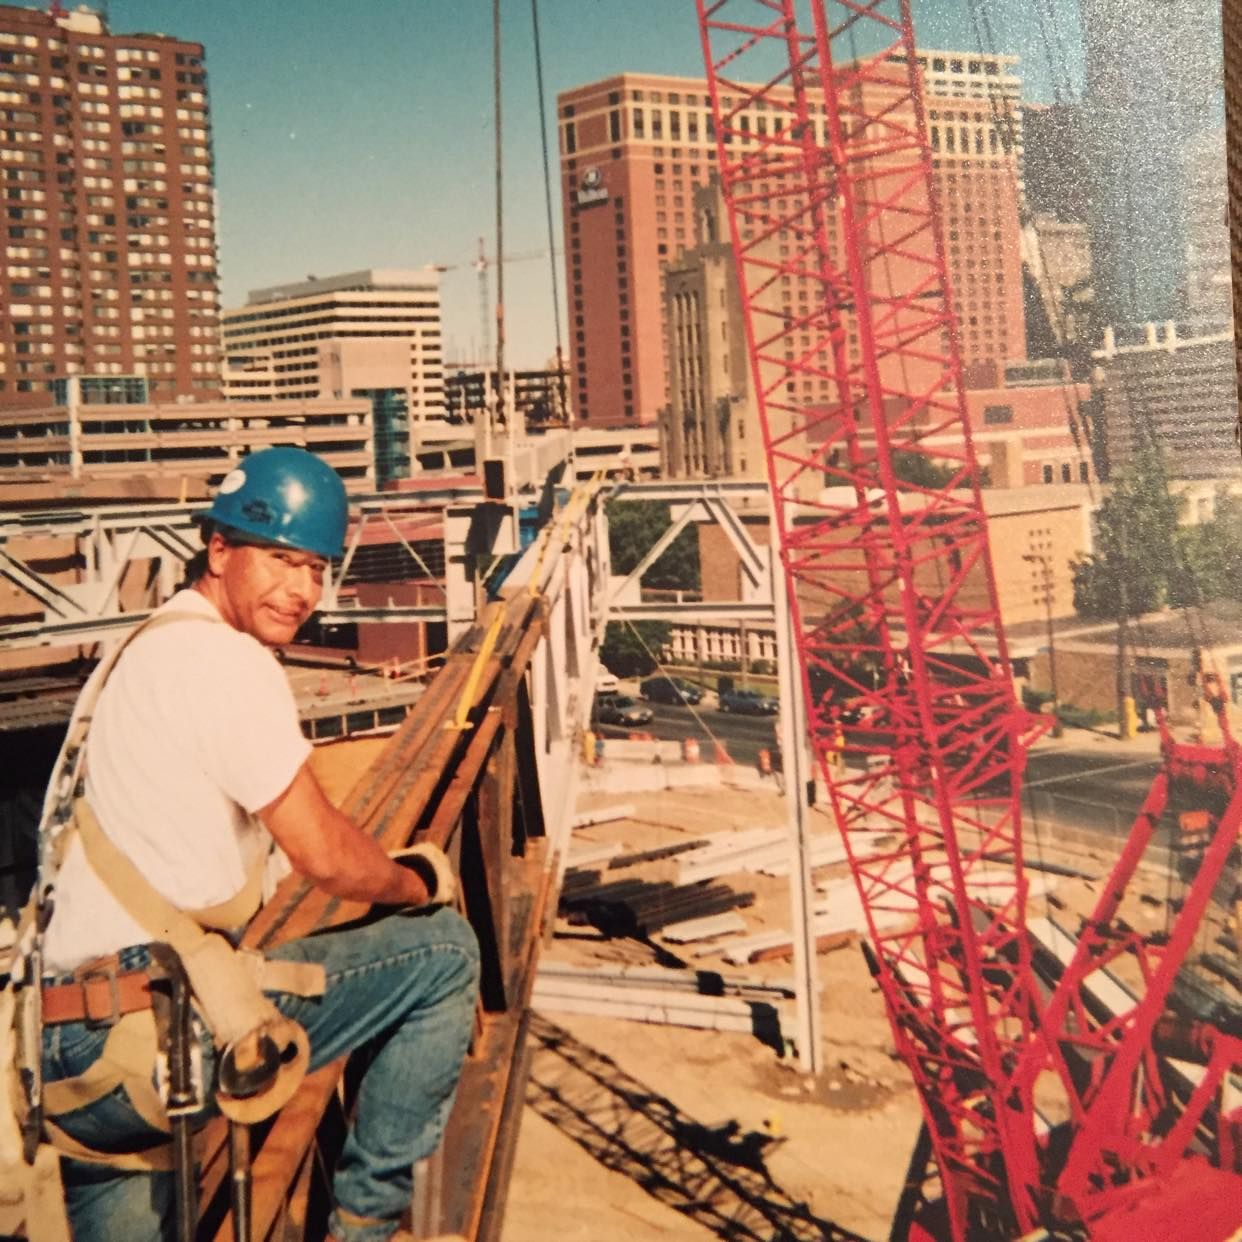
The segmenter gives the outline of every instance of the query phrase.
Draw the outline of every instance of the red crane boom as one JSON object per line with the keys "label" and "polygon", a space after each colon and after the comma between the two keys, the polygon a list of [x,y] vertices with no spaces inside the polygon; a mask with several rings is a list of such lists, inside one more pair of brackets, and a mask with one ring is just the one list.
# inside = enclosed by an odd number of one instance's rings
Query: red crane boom
{"label": "red crane boom", "polygon": [[[1015,1237],[1055,1219],[1084,1223],[1120,1202],[1111,1192],[1140,1185],[1187,1151],[1214,1095],[1203,1086],[1179,1123],[1161,1123],[1170,1095],[1153,1085],[1136,1112],[1136,1076],[1159,1076],[1153,1042],[1185,935],[1157,950],[1113,935],[1117,901],[1164,801],[1157,791],[1100,910],[1049,1003],[1033,970],[1027,930],[1019,790],[1031,720],[1015,702],[966,407],[909,0],[696,0],[722,181],[745,316],[752,382],[764,432],[780,550],[793,616],[812,738],[867,916],[872,953],[896,1040],[920,1094],[954,1239]],[[1082,1001],[1083,986],[1102,954],[1139,954],[1145,983],[1131,1010],[1103,1018]],[[1209,894],[1237,825],[1237,750],[1196,757],[1218,773],[1212,860],[1201,875]],[[1216,1032],[1209,1058],[1216,1087],[1238,1058],[1232,1040]],[[869,760],[864,771],[830,763],[844,731]],[[1063,1117],[1041,1118],[1035,1107],[1058,1084]],[[898,836],[897,847],[876,846],[883,832]]]}

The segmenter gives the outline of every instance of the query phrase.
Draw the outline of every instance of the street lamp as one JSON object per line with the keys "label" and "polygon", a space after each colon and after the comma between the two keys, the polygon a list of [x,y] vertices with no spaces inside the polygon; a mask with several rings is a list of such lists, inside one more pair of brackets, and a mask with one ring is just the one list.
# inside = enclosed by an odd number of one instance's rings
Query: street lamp
{"label": "street lamp", "polygon": [[1052,606],[1052,570],[1050,560],[1046,555],[1037,553],[1023,554],[1022,559],[1027,562],[1040,564],[1043,572],[1043,593],[1049,654],[1050,686],[1053,718],[1052,737],[1062,737],[1062,726],[1060,721]]}

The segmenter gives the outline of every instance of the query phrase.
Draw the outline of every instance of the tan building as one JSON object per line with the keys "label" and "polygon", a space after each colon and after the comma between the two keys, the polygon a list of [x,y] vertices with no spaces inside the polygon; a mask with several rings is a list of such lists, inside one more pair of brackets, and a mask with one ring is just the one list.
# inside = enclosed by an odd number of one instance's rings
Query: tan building
{"label": "tan building", "polygon": [[723,197],[717,177],[695,192],[694,198],[700,243],[668,264],[665,270],[664,309],[670,370],[668,405],[659,412],[661,475],[670,478],[765,478],[766,466],[761,426],[751,386],[743,310],[739,294],[732,248],[727,237]]}
{"label": "tan building", "polygon": [[[715,137],[704,79],[626,73],[561,93],[558,108],[569,308],[573,330],[574,404],[578,421],[600,424],[654,421],[671,390],[661,268],[699,243],[692,195],[716,167]],[[1014,116],[1014,138],[1000,134],[991,98],[1016,99],[1019,81],[1012,73],[1014,57],[920,52],[927,77],[928,124],[935,178],[943,207],[948,266],[960,316],[965,361],[1018,359],[1025,356],[1018,204],[1021,142],[1019,117]],[[758,136],[767,132],[770,116],[759,103],[740,122]],[[807,292],[791,284],[780,292],[795,307]],[[814,402],[827,394],[825,381],[798,397]],[[814,118],[822,141],[822,108]],[[834,225],[830,239],[836,245],[841,232]]]}
{"label": "tan building", "polygon": [[[344,400],[290,400],[247,405],[219,401],[191,403],[154,403],[143,400],[143,390],[119,394],[100,389],[106,381],[87,377],[70,381],[65,405],[0,410],[0,487],[17,499],[23,485],[37,483],[79,491],[82,485],[113,479],[128,494],[168,494],[170,480],[184,480],[187,485],[217,485],[243,454],[276,445],[296,445],[318,453],[337,470],[351,490],[375,490],[376,458],[372,401],[360,398]],[[140,474],[151,491],[136,492],[124,482]]]}
{"label": "tan building", "polygon": [[[982,493],[1002,623],[1009,627],[1045,619],[1050,604],[1053,617],[1073,616],[1071,561],[1092,551],[1090,488],[1084,484],[985,489]],[[725,532],[713,523],[698,526],[703,599],[710,601],[737,600],[742,592],[741,565]],[[981,568],[968,572],[958,596],[963,608],[986,606],[986,585]],[[770,542],[767,515],[740,515],[753,541],[761,546]],[[850,500],[839,487],[821,492],[825,504],[845,504]],[[937,594],[936,565],[929,566],[923,587],[932,595]],[[815,602],[804,598],[804,609],[815,610]]]}
{"label": "tan building", "polygon": [[229,401],[268,401],[274,399],[345,398],[358,391],[397,389],[405,393],[412,422],[442,417],[445,411],[439,272],[429,267],[417,269],[369,269],[252,291],[245,306],[224,311],[222,325],[225,365],[223,375],[224,394]]}
{"label": "tan building", "polygon": [[0,278],[0,407],[51,404],[50,381],[69,374],[142,375],[158,400],[216,397],[219,391],[217,274],[211,136],[203,47],[160,34],[113,34],[101,16],[82,7],[69,12],[0,5],[0,168],[6,214]]}

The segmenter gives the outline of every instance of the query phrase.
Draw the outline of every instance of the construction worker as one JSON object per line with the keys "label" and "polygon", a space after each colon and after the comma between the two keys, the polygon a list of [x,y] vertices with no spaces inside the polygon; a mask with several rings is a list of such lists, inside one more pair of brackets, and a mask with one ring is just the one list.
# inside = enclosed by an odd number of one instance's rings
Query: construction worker
{"label": "construction worker", "polygon": [[[82,811],[157,894],[152,900],[197,913],[235,899],[264,859],[284,857],[301,876],[338,898],[390,908],[359,924],[293,941],[273,951],[266,966],[308,970],[321,982],[321,996],[261,989],[273,1018],[300,1026],[309,1042],[309,1070],[368,1045],[355,1117],[336,1168],[330,1232],[339,1242],[378,1242],[392,1238],[411,1197],[412,1165],[438,1146],[472,1028],[478,969],[477,945],[469,925],[447,905],[455,880],[442,852],[422,845],[408,866],[397,862],[329,802],[310,767],[292,693],[272,650],[290,642],[319,600],[329,559],[341,555],[347,516],[345,489],[334,470],[300,448],[273,448],[249,456],[227,475],[201,521],[204,546],[188,565],[187,582],[126,645],[97,692],[87,739]],[[96,865],[85,829],[71,838],[60,869],[43,950],[43,1076],[49,1093],[65,1082],[90,1083],[117,1017],[149,1004],[152,937],[130,908],[132,895]],[[141,1102],[151,1083],[136,1080],[52,1117],[75,1241],[171,1239],[175,1177],[167,1171],[134,1172],[131,1157],[167,1142],[167,1131]],[[193,1022],[206,1090],[199,1125],[209,1117],[222,1054],[213,1008],[228,1007],[209,977],[188,967],[199,1015]],[[202,939],[238,958],[221,935]]]}

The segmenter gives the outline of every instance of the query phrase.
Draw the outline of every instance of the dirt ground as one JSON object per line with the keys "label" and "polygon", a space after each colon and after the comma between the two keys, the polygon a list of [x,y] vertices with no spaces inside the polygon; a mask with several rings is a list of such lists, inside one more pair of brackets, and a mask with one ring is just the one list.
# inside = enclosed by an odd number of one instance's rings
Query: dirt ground
{"label": "dirt ground", "polygon": [[[818,956],[823,1072],[812,1079],[799,1072],[796,1059],[756,1036],[538,1009],[532,1031],[532,1066],[501,1242],[586,1242],[624,1237],[629,1242],[718,1237],[748,1239],[887,1239],[919,1127],[920,1108],[905,1066],[896,1059],[884,1007],[856,942]],[[786,806],[775,790],[708,788],[584,795],[579,811],[631,804],[626,817],[575,830],[569,853],[615,843],[626,853],[656,849],[731,830],[781,825]],[[726,942],[688,945],[605,935],[561,919],[544,961],[594,969],[684,964],[749,982],[790,983],[790,962],[768,961],[737,967],[720,956]],[[1112,849],[1057,841],[1045,833],[1038,857],[1080,868],[1089,878],[1043,878],[1053,894],[1032,899],[1031,913],[1053,913],[1070,927],[1091,910],[1114,858]],[[721,880],[754,898],[742,911],[748,934],[791,926],[787,880],[741,871]],[[334,798],[341,797],[383,742],[317,750],[316,766]],[[1171,894],[1167,875],[1151,874],[1144,897],[1130,896],[1120,914],[1134,926],[1154,926]],[[666,859],[615,872],[655,880],[676,878],[676,860]],[[843,862],[815,870],[816,881],[849,877]],[[812,809],[812,832],[836,833],[823,810]],[[587,865],[614,879],[606,861]]]}
{"label": "dirt ground", "polygon": [[[539,1016],[531,1074],[502,1242],[533,1242],[555,1236],[570,1242],[620,1237],[633,1240],[706,1237],[885,1238],[919,1125],[919,1106],[903,1066],[896,1061],[883,1006],[856,945],[819,957],[826,1071],[813,1079],[755,1036],[551,1012]],[[781,824],[785,802],[773,792],[702,789],[624,797],[636,807],[632,818],[576,830],[574,844],[618,841],[634,852],[729,829]],[[655,963],[653,952],[631,940],[595,939],[562,921],[546,960],[586,965]],[[749,932],[790,926],[787,881],[746,873],[726,879],[756,895],[744,912]],[[696,968],[761,982],[789,981],[789,962],[767,962],[739,968],[710,952],[690,958],[697,946],[668,946]],[[619,796],[592,795],[580,809],[620,802]],[[647,874],[666,879],[672,864],[648,864]],[[827,831],[827,820],[817,815],[816,830]]]}

